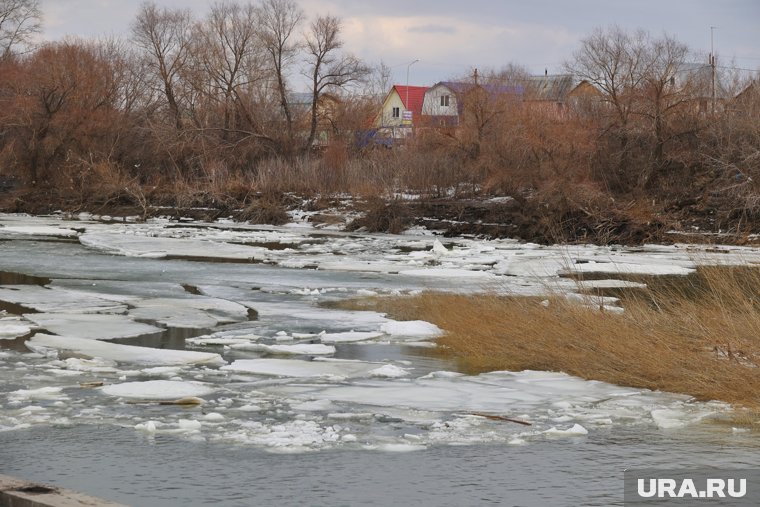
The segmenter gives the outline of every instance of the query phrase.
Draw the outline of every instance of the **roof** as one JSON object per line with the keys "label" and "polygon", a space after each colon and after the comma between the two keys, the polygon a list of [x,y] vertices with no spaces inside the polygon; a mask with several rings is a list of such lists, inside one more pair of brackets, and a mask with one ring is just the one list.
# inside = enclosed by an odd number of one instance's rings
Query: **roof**
{"label": "roof", "polygon": [[397,92],[406,110],[413,111],[413,116],[416,118],[421,115],[425,92],[428,90],[428,87],[420,86],[410,86],[394,85],[393,89]]}
{"label": "roof", "polygon": [[461,94],[466,93],[476,86],[484,90],[493,97],[500,95],[511,94],[521,95],[524,91],[522,86],[512,85],[504,85],[489,83],[482,83],[476,84],[469,82],[442,81],[433,86],[444,86],[457,94]]}
{"label": "roof", "polygon": [[[695,91],[703,97],[710,97],[712,94],[712,68],[708,63],[688,62],[680,62],[675,73],[675,82],[677,86],[682,86],[689,82],[695,89]],[[715,73],[715,94],[717,99],[726,99],[731,98],[731,94],[723,82],[720,71]]]}
{"label": "roof", "polygon": [[568,93],[573,89],[576,83],[572,75],[568,74],[557,74],[551,75],[543,74],[545,75],[529,76],[526,81],[526,91],[528,96],[528,100],[563,102]]}

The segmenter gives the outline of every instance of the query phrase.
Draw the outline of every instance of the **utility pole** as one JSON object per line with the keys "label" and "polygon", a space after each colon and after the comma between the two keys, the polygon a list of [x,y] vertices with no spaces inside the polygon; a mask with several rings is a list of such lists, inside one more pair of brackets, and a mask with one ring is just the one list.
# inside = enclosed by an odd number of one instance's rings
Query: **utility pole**
{"label": "utility pole", "polygon": [[718,27],[712,26],[710,27],[711,33],[711,51],[710,55],[711,77],[711,113],[714,117],[716,106],[716,60],[714,50],[714,30]]}
{"label": "utility pole", "polygon": [[409,71],[411,66],[416,63],[419,62],[419,59],[415,59],[414,61],[410,62],[407,66],[406,87],[406,100],[405,107],[409,109]]}

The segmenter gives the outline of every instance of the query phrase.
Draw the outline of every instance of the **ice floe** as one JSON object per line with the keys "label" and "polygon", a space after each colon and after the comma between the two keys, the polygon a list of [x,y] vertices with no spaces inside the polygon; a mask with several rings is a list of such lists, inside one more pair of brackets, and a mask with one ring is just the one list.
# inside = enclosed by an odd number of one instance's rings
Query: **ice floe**
{"label": "ice floe", "polygon": [[218,354],[202,352],[166,349],[159,349],[119,344],[88,339],[42,334],[37,334],[25,343],[33,350],[48,349],[71,353],[92,358],[96,358],[123,363],[129,363],[159,365],[171,365],[194,364],[218,365],[227,363]]}
{"label": "ice floe", "polygon": [[435,325],[425,321],[415,320],[417,321],[389,321],[380,325],[380,331],[389,335],[406,337],[418,339],[425,338],[434,338],[443,335],[443,331]]}
{"label": "ice floe", "polygon": [[56,288],[27,285],[5,285],[0,287],[0,300],[11,303],[40,312],[99,313],[122,313],[126,311],[126,305],[80,292]]}
{"label": "ice floe", "polygon": [[116,397],[146,400],[173,400],[190,397],[202,397],[212,393],[216,390],[210,385],[197,382],[174,381],[168,380],[150,380],[152,381],[132,382],[127,382],[105,386],[99,389],[105,394]]}
{"label": "ice floe", "polygon": [[336,351],[335,347],[322,344],[317,344],[269,345],[257,343],[240,343],[230,345],[231,350],[246,350],[266,353],[271,354],[296,355],[333,355]]}
{"label": "ice floe", "polygon": [[346,378],[366,376],[374,369],[380,367],[378,363],[345,360],[337,361],[310,361],[291,359],[249,359],[235,361],[231,364],[222,367],[223,370],[264,375],[307,378],[312,377]]}
{"label": "ice floe", "polygon": [[320,334],[320,340],[324,343],[341,343],[360,342],[374,339],[383,336],[383,332],[369,332],[347,331],[349,332],[331,333]]}
{"label": "ice floe", "polygon": [[29,334],[32,328],[28,325],[24,325],[20,319],[0,319],[0,340],[13,339]]}
{"label": "ice floe", "polygon": [[99,340],[108,340],[134,337],[164,332],[164,329],[136,321],[127,316],[122,315],[102,314],[54,313],[38,313],[34,314],[26,314],[25,317],[40,327],[52,333],[79,338]]}
{"label": "ice floe", "polygon": [[193,328],[212,328],[221,324],[248,321],[248,308],[240,304],[222,299],[203,297],[187,297],[185,298],[162,298],[146,299],[135,302],[129,311],[129,315],[136,319],[154,321],[170,327]]}

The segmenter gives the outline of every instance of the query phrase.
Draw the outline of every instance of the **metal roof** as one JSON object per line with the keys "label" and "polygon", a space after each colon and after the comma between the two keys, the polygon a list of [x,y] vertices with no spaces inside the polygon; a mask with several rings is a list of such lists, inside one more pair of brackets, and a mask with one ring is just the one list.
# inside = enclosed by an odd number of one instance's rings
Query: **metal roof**
{"label": "metal roof", "polygon": [[421,115],[425,93],[428,89],[428,87],[420,86],[410,86],[394,85],[394,88],[398,94],[406,110],[413,111],[413,115],[416,119]]}
{"label": "metal roof", "polygon": [[543,74],[545,75],[529,76],[526,81],[526,100],[536,100],[543,101],[564,102],[567,95],[574,87],[576,83],[574,77],[569,74],[557,74],[551,75]]}

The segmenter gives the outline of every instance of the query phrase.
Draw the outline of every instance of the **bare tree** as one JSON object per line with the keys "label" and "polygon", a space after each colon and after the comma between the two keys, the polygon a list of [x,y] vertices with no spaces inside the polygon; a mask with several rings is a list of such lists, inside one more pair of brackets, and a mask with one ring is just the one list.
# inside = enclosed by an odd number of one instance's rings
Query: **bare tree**
{"label": "bare tree", "polygon": [[285,118],[289,147],[292,148],[294,143],[294,135],[293,118],[288,99],[286,76],[289,67],[295,60],[299,47],[295,31],[302,21],[304,16],[303,11],[291,0],[264,0],[261,5],[259,34],[269,60],[275,78],[281,106]]}
{"label": "bare tree", "polygon": [[[241,90],[264,77],[262,70],[263,65],[261,48],[258,44],[256,29],[258,18],[256,9],[251,3],[244,6],[224,1],[213,5],[205,22],[198,24],[193,49],[196,64],[202,68],[200,87],[208,90],[207,94],[214,98],[219,97],[223,110],[223,131],[225,139],[233,127],[232,118],[236,109],[244,108],[241,99]],[[242,111],[250,123],[254,123],[252,115],[247,109]]]}
{"label": "bare tree", "polygon": [[0,58],[6,59],[12,55],[15,47],[29,44],[33,35],[41,31],[41,12],[39,8],[39,0],[0,0]]}
{"label": "bare tree", "polygon": [[378,102],[381,102],[390,89],[392,78],[392,69],[382,60],[370,69],[370,73],[367,80],[367,84],[365,93],[374,99]]}
{"label": "bare tree", "polygon": [[644,88],[641,103],[637,112],[652,122],[655,140],[654,157],[655,164],[660,168],[664,163],[664,144],[679,133],[668,121],[673,113],[692,97],[689,88],[690,80],[689,75],[682,72],[684,63],[689,51],[686,45],[666,35],[661,38],[651,41],[648,46],[647,63],[644,73]]}
{"label": "bare tree", "polygon": [[350,54],[339,54],[340,49],[344,46],[340,36],[341,24],[339,19],[329,15],[319,17],[311,23],[310,31],[306,36],[306,48],[309,77],[311,78],[312,92],[311,116],[309,134],[305,147],[305,151],[311,149],[317,134],[320,96],[327,90],[338,90],[363,79],[369,73],[369,69],[356,57]]}
{"label": "bare tree", "polygon": [[[573,61],[567,64],[567,68],[579,78],[586,80],[602,92],[605,107],[601,108],[605,137],[618,143],[617,183],[627,186],[631,184],[646,184],[653,171],[665,164],[664,145],[678,134],[669,123],[669,118],[684,109],[680,106],[691,98],[687,74],[679,75],[689,52],[686,46],[666,35],[659,38],[653,38],[647,33],[640,30],[631,34],[614,25],[607,29],[596,29],[591,36],[582,40],[580,49],[575,52]],[[631,141],[634,137],[647,142],[644,137],[655,140],[651,151],[643,155],[654,162],[648,167],[644,167],[645,161],[633,170],[630,164],[634,146]]]}
{"label": "bare tree", "polygon": [[154,3],[146,2],[142,6],[132,26],[133,37],[137,46],[143,50],[149,59],[151,70],[160,83],[176,126],[179,131],[182,127],[182,114],[180,110],[178,95],[178,82],[187,60],[190,47],[190,40],[191,18],[189,10],[179,10],[159,9]]}

